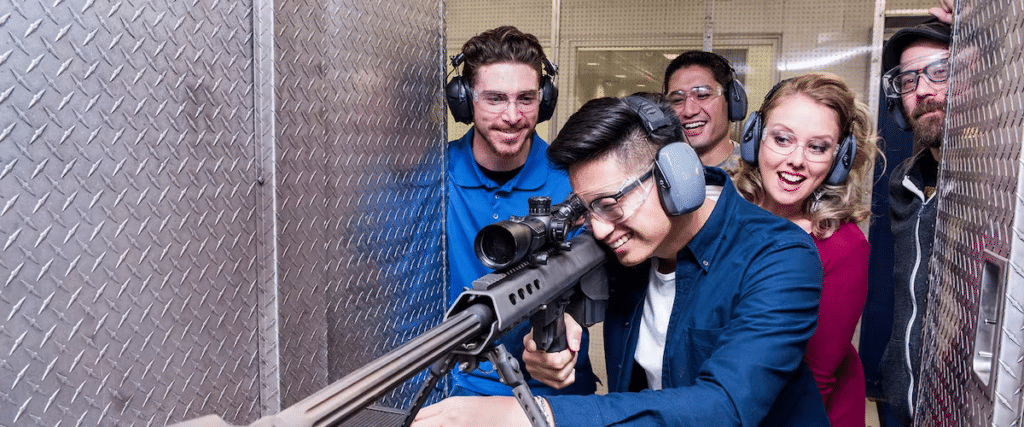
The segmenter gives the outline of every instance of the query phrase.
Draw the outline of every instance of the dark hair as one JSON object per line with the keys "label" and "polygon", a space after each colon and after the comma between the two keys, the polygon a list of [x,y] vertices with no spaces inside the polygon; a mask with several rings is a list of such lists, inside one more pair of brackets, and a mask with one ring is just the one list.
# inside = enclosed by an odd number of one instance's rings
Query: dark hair
{"label": "dark hair", "polygon": [[683,52],[673,59],[666,68],[663,83],[663,93],[667,93],[670,79],[675,72],[682,68],[695,65],[708,69],[713,75],[716,81],[724,88],[728,88],[733,78],[734,70],[725,58],[720,55],[710,52],[695,50]]}
{"label": "dark hair", "polygon": [[463,46],[464,63],[461,75],[471,85],[475,85],[475,78],[479,67],[501,62],[511,62],[527,64],[537,71],[538,83],[543,75],[543,67],[545,56],[543,49],[537,38],[531,34],[524,33],[513,26],[502,26],[497,28],[483,32],[469,39]]}
{"label": "dark hair", "polygon": [[653,102],[671,123],[671,126],[661,128],[652,133],[647,131],[639,114],[628,104],[621,99],[608,97],[595,99],[587,102],[576,112],[570,116],[548,148],[547,153],[549,160],[558,168],[564,170],[581,163],[613,155],[626,169],[636,169],[653,161],[659,148],[669,143],[684,140],[678,118],[662,94],[640,92],[633,95],[645,98]]}

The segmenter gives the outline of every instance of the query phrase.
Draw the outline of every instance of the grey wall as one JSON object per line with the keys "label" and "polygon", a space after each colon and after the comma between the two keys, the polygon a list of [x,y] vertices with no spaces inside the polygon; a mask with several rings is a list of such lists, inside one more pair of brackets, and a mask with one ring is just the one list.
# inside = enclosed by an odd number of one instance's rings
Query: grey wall
{"label": "grey wall", "polygon": [[[439,148],[445,139],[441,100],[443,40],[442,2],[418,1],[374,2],[352,1],[39,1],[0,0],[0,314],[0,425],[159,425],[204,414],[219,414],[232,423],[252,422],[263,413],[278,411],[394,346],[441,316],[441,300],[422,284],[442,278],[441,239],[413,241],[410,230],[437,237],[441,229]],[[407,390],[388,398],[400,402]]]}

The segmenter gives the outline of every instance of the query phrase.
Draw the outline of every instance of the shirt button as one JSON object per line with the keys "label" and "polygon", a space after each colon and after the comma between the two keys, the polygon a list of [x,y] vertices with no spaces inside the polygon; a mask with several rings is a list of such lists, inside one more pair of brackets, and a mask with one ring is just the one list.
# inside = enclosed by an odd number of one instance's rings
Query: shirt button
{"label": "shirt button", "polygon": [[492,217],[494,218],[492,219],[498,219],[499,217],[500,216],[496,213],[494,213]]}
{"label": "shirt button", "polygon": [[496,199],[500,199],[500,196],[496,194],[495,194],[494,198]]}
{"label": "shirt button", "polygon": [[702,265],[706,267],[710,264],[709,263],[707,260],[703,260],[705,261],[702,261]]}

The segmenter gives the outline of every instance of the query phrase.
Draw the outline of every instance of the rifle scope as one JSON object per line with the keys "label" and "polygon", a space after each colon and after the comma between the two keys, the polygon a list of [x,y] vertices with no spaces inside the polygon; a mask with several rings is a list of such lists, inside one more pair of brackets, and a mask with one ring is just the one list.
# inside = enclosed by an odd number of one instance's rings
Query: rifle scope
{"label": "rifle scope", "polygon": [[512,216],[508,219],[484,227],[476,236],[474,246],[477,257],[486,267],[497,270],[514,265],[528,258],[530,264],[544,264],[549,247],[563,243],[580,224],[580,220],[587,211],[581,200],[571,193],[566,200],[552,207],[550,198],[541,196],[529,197],[529,214],[525,217]]}

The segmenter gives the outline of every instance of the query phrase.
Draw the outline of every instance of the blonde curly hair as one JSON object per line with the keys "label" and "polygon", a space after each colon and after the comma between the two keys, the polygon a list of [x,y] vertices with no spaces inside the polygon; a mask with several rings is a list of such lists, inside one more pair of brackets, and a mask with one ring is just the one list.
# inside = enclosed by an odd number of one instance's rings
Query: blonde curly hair
{"label": "blonde curly hair", "polygon": [[[780,103],[780,99],[796,94],[801,94],[835,111],[839,120],[840,128],[844,130],[841,139],[848,133],[856,138],[857,150],[847,179],[841,185],[829,185],[823,182],[804,202],[803,211],[810,214],[812,227],[811,233],[818,238],[825,239],[831,236],[839,227],[848,222],[862,222],[871,216],[869,195],[871,190],[871,181],[867,178],[873,176],[876,157],[882,155],[878,147],[878,137],[866,106],[856,100],[856,95],[839,76],[829,73],[810,73],[783,81],[763,104],[759,110],[762,117],[766,118]],[[744,198],[760,206],[767,195],[757,165],[742,161],[733,176],[736,188]]]}

